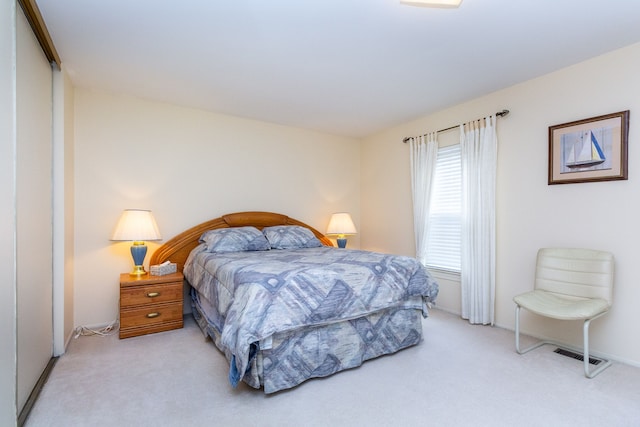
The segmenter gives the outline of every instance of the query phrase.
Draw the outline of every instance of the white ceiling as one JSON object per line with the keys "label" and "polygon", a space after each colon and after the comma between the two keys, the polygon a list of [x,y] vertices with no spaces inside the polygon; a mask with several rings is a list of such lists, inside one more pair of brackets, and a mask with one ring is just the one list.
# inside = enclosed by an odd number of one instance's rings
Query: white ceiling
{"label": "white ceiling", "polygon": [[640,0],[464,0],[459,9],[429,9],[402,5],[396,0],[36,0],[58,52],[76,86],[106,90],[215,112],[347,136],[361,137],[636,42],[640,41]]}

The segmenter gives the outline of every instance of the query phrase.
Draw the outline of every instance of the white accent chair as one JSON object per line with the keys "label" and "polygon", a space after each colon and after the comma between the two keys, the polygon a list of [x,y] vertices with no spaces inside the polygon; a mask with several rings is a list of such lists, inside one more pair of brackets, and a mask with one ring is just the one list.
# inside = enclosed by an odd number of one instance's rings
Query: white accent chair
{"label": "white accent chair", "polygon": [[589,326],[591,321],[605,314],[612,305],[612,298],[614,267],[614,256],[607,252],[585,249],[555,248],[543,248],[538,251],[537,258],[534,290],[517,296],[513,299],[516,305],[515,342],[517,353],[522,354],[546,344],[558,345],[550,341],[541,341],[525,349],[520,350],[520,309],[524,308],[538,315],[561,320],[584,320],[583,329],[583,347],[584,369],[586,378],[592,378],[611,365],[611,361],[605,359],[594,369],[590,371],[589,344]]}

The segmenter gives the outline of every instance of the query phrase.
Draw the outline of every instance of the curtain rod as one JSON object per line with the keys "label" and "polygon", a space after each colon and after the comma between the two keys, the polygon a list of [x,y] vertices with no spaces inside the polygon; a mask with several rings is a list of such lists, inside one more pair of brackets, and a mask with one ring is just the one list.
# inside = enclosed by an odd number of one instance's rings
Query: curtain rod
{"label": "curtain rod", "polygon": [[[509,110],[503,109],[504,110],[494,113],[498,117],[503,117],[509,114]],[[447,131],[459,128],[459,125],[455,125],[457,126],[453,126],[439,130],[436,132],[438,133]],[[415,137],[405,137],[402,141],[404,144]],[[480,120],[482,119],[477,119]],[[425,136],[427,135],[422,135]]]}

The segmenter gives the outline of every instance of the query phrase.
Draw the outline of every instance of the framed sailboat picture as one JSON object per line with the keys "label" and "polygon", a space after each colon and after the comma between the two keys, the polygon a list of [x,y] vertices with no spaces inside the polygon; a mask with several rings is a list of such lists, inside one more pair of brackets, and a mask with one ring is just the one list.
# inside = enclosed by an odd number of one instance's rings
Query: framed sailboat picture
{"label": "framed sailboat picture", "polygon": [[626,180],[628,176],[628,144],[629,110],[591,118],[557,125],[549,127],[549,160],[548,185],[559,184],[617,180]]}

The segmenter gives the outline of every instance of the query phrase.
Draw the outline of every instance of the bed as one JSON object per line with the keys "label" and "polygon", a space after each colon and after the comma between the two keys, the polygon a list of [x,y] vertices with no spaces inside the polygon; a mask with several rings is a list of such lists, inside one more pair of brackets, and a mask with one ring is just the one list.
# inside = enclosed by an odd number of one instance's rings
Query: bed
{"label": "bed", "polygon": [[241,381],[268,394],[291,388],[311,378],[324,377],[359,366],[365,361],[419,344],[422,339],[422,319],[428,315],[428,306],[435,301],[439,287],[423,266],[413,258],[356,250],[335,248],[330,240],[313,227],[285,215],[267,212],[241,212],[222,216],[191,228],[168,241],[155,251],[150,261],[152,265],[168,261],[175,262],[189,284],[193,316],[206,337],[210,337],[229,362],[229,381],[234,388]]}

